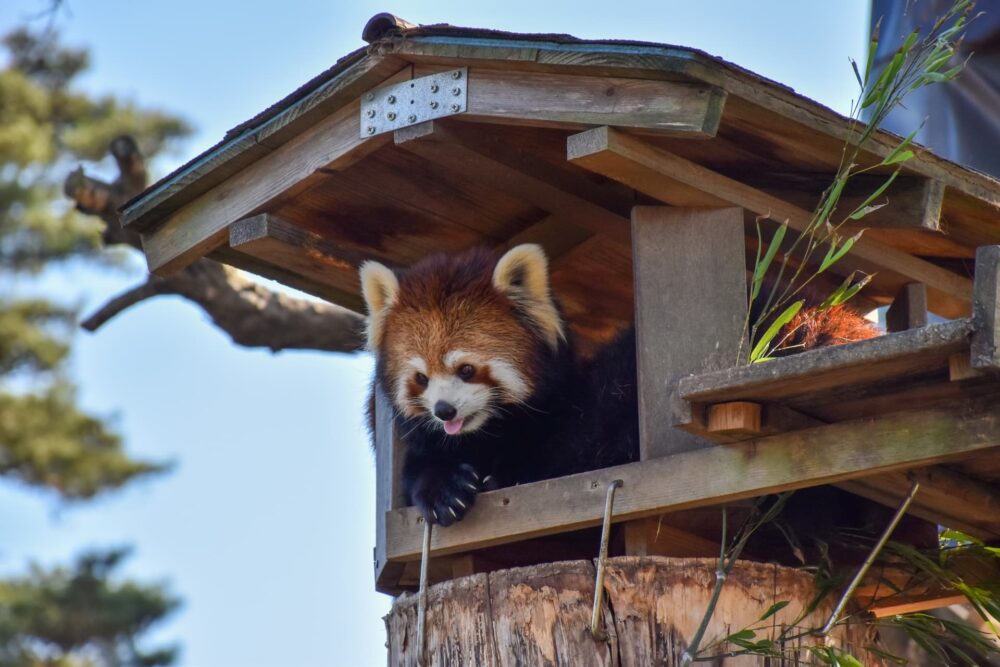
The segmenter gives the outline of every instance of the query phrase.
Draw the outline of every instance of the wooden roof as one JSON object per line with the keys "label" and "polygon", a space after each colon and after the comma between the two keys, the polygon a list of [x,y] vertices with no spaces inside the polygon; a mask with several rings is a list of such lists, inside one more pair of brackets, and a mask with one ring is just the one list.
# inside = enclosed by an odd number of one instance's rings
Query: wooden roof
{"label": "wooden roof", "polygon": [[[832,178],[850,130],[848,119],[772,81],[694,49],[660,44],[579,40],[569,36],[517,34],[444,26],[413,27],[388,15],[378,15],[365,28],[372,45],[351,54],[277,104],[231,131],[221,142],[154,185],[123,208],[123,224],[141,233],[151,271],[170,274],[203,254],[278,280],[358,311],[361,307],[355,266],[367,257],[402,267],[435,250],[455,251],[475,244],[507,245],[528,240],[542,243],[554,258],[553,282],[575,327],[589,340],[603,340],[631,317],[632,291],[629,211],[637,203],[740,206],[754,214],[800,222]],[[867,291],[872,303],[888,301],[907,281],[926,283],[930,310],[952,318],[969,314],[972,257],[977,246],[1000,242],[1000,182],[924,151],[905,165],[904,174],[887,194],[891,205],[870,219],[871,228],[845,266],[879,273]],[[449,118],[362,139],[359,97],[378,86],[456,67],[469,67],[468,109]],[[877,162],[899,139],[882,132],[864,159]]]}

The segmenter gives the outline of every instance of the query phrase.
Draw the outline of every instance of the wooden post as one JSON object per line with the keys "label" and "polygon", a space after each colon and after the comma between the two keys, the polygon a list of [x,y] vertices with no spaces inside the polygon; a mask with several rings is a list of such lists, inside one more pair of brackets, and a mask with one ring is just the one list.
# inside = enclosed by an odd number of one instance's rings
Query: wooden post
{"label": "wooden post", "polygon": [[973,334],[971,342],[971,366],[976,369],[1000,370],[1000,244],[977,248],[973,295]]}
{"label": "wooden post", "polygon": [[741,208],[697,209],[658,207],[637,207],[631,212],[635,284],[640,414],[640,456],[642,460],[679,453],[711,445],[707,440],[676,429],[702,420],[678,394],[677,383],[683,376],[735,366],[740,350],[746,312],[746,272],[744,248],[744,214]]}
{"label": "wooden post", "polygon": [[381,390],[376,390],[374,399],[375,423],[376,491],[376,545],[374,553],[374,564],[376,587],[380,592],[397,593],[400,579],[403,574],[404,564],[399,562],[389,564],[387,556],[387,531],[386,512],[406,505],[400,482],[400,470],[402,466],[401,444],[395,433],[392,407],[388,399]]}
{"label": "wooden post", "polygon": [[926,286],[922,283],[911,282],[903,286],[897,294],[893,302],[886,312],[886,325],[889,332],[898,332],[924,326],[928,323],[927,308],[927,295]]}

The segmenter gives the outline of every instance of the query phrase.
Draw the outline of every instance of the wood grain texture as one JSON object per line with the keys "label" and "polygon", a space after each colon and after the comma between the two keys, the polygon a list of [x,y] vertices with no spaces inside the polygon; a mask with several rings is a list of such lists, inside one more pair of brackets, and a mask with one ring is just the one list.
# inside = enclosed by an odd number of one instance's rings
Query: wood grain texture
{"label": "wood grain texture", "polygon": [[945,365],[949,356],[967,346],[971,327],[970,320],[964,319],[929,326],[832,347],[815,349],[761,363],[731,368],[681,379],[679,388],[680,394],[686,400],[700,402],[715,402],[745,400],[773,400],[792,397],[805,392],[820,392],[923,371]]}
{"label": "wood grain texture", "polygon": [[711,405],[707,413],[707,430],[711,433],[719,433],[729,435],[735,435],[746,438],[752,437],[762,434],[762,416],[763,410],[761,404],[742,401],[735,401]]}
{"label": "wood grain texture", "polygon": [[309,292],[357,312],[364,312],[363,300],[358,294],[357,269],[367,257],[335,241],[329,241],[271,214],[265,213],[235,222],[229,228],[229,245],[232,250],[253,257],[262,262],[292,273],[314,287]]}
{"label": "wood grain texture", "polygon": [[[590,618],[594,584],[594,565],[589,561],[567,561],[499,571],[438,584],[429,588],[426,664],[432,667],[465,665],[553,667],[557,665],[644,667],[651,665],[678,666],[709,602],[716,564],[711,558],[618,557],[607,559],[605,623],[610,635],[609,641],[595,641],[590,634]],[[817,595],[813,578],[808,572],[739,560],[729,576],[701,647],[741,628],[759,625],[756,621],[779,600],[789,604],[775,613],[770,628],[757,632],[760,639],[794,622]],[[398,597],[386,619],[390,666],[415,666],[416,595]],[[871,642],[871,627],[858,621],[836,626],[828,641],[849,651],[872,667],[882,664],[863,650]],[[836,600],[831,594],[796,624],[801,631],[821,626]],[[738,667],[762,667],[774,660],[761,656],[717,657],[710,664]],[[807,632],[797,632],[803,636],[785,645],[788,661],[808,661],[807,647],[814,642]],[[705,652],[709,657],[736,647],[718,646]]]}
{"label": "wood grain texture", "polygon": [[406,506],[401,481],[401,475],[403,456],[402,445],[394,426],[393,411],[390,400],[380,391],[376,391],[374,398],[374,405],[369,408],[374,410],[374,445],[376,476],[376,544],[374,554],[374,566],[376,589],[385,592],[398,592],[400,580],[403,573],[403,563],[390,560],[387,553],[388,539],[387,512]]}
{"label": "wood grain texture", "polygon": [[143,246],[151,272],[164,275],[172,273],[226,241],[226,227],[236,220],[256,214],[300,193],[321,179],[323,170],[340,170],[392,141],[388,134],[360,140],[359,101],[355,101],[345,105],[205,193],[170,214],[158,227],[143,234]]}
{"label": "wood grain texture", "polygon": [[677,382],[683,376],[731,367],[739,357],[746,314],[743,211],[737,208],[717,209],[679,209],[664,207],[635,207],[632,214],[632,231],[635,283],[637,353],[639,379],[640,458],[644,460],[707,446],[707,441],[673,427],[693,422],[689,406],[676,392]]}
{"label": "wood grain texture", "polygon": [[171,213],[248,166],[366,90],[408,66],[405,61],[390,55],[370,54],[362,57],[301,99],[288,106],[258,126],[246,128],[237,135],[204,153],[187,167],[154,185],[125,206],[122,212],[122,224],[141,232],[149,230]]}
{"label": "wood grain texture", "polygon": [[974,328],[971,345],[971,364],[973,368],[1000,371],[1000,244],[978,248],[976,254],[976,264],[974,288],[973,323]]}
{"label": "wood grain texture", "polygon": [[[667,203],[679,206],[738,206],[775,220],[787,220],[793,229],[804,230],[813,218],[810,212],[666,151],[612,128],[602,127],[569,137],[567,144],[567,156],[570,161],[636,188]],[[922,282],[927,285],[929,306],[934,312],[946,317],[967,316],[971,309],[972,282],[948,270],[870,239],[861,238],[841,262],[843,269],[857,269],[876,274],[876,283],[894,293],[907,282]]]}
{"label": "wood grain texture", "polygon": [[715,135],[726,97],[718,88],[696,84],[615,77],[580,76],[494,69],[472,68],[469,72],[468,105],[464,116],[472,120],[568,129],[583,129],[590,126],[605,125],[653,130],[666,135],[693,138],[709,138]]}
{"label": "wood grain texture", "polygon": [[603,202],[593,200],[592,194],[582,189],[570,191],[563,182],[554,183],[544,171],[530,173],[522,168],[516,168],[464,141],[460,134],[439,121],[431,121],[395,132],[396,146],[412,152],[456,174],[472,175],[495,188],[532,203],[547,212],[570,216],[584,229],[620,240],[628,240],[627,218],[605,206]]}
{"label": "wood grain texture", "polygon": [[[995,397],[989,396],[931,408],[919,409],[781,434],[724,446],[718,446],[481,494],[474,508],[459,525],[435,532],[432,547],[435,554],[446,554],[599,524],[603,515],[605,488],[612,479],[623,479],[624,485],[616,498],[614,521],[621,521],[773,493],[954,460],[994,451],[1000,446],[1000,422],[997,418]],[[413,507],[392,511],[387,518],[389,542],[387,550],[390,559],[411,560],[419,556],[422,530],[418,512]]]}
{"label": "wood grain texture", "polygon": [[926,325],[928,321],[927,308],[927,297],[926,286],[921,283],[907,283],[898,293],[886,313],[886,324],[888,332],[898,332],[921,327]]}

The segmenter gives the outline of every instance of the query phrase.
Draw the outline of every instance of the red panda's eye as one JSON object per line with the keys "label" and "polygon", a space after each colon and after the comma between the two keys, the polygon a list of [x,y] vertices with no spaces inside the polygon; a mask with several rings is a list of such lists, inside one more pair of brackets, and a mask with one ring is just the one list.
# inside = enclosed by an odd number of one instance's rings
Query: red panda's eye
{"label": "red panda's eye", "polygon": [[428,378],[424,373],[417,372],[415,375],[415,380],[417,384],[423,387],[427,386],[429,382]]}
{"label": "red panda's eye", "polygon": [[464,364],[458,368],[457,374],[459,378],[466,382],[470,380],[474,377],[475,373],[475,369],[472,365],[468,364]]}

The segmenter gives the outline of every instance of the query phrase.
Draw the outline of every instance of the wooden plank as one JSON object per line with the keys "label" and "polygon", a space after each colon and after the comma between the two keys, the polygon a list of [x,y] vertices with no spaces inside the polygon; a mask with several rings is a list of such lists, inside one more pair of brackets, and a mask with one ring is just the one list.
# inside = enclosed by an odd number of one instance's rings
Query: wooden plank
{"label": "wooden plank", "polygon": [[643,460],[705,446],[707,441],[673,427],[693,421],[689,407],[674,391],[680,378],[690,374],[731,367],[737,361],[741,346],[746,314],[743,211],[737,208],[703,210],[660,207],[634,207],[632,214],[640,432],[640,456]]}
{"label": "wooden plank", "polygon": [[1000,370],[1000,245],[978,247],[976,254],[975,283],[974,281],[973,332],[971,346],[971,366],[976,369]]}
{"label": "wooden plank", "polygon": [[[567,141],[567,156],[570,161],[636,188],[667,203],[682,206],[738,206],[775,220],[787,220],[793,229],[804,230],[810,222],[813,215],[808,211],[614,129],[603,126],[569,137]],[[922,282],[927,285],[929,308],[945,317],[967,316],[971,310],[972,282],[952,272],[873,240],[861,238],[841,264],[848,269],[856,268],[878,275],[877,281],[895,291],[907,282]]]}
{"label": "wooden plank", "polygon": [[669,523],[669,516],[647,518],[626,522],[624,526],[625,552],[628,556],[706,557],[717,556],[721,548],[718,542],[676,527]]}
{"label": "wooden plank", "polygon": [[618,212],[609,209],[604,201],[596,199],[593,193],[581,187],[571,190],[564,180],[553,183],[543,169],[529,174],[525,169],[512,167],[494,156],[469,145],[463,136],[438,120],[395,131],[395,145],[414,153],[448,170],[460,178],[472,177],[489,184],[496,189],[530,202],[542,209],[575,220],[579,226],[593,233],[599,233],[627,242],[629,231],[626,218]]}
{"label": "wooden plank", "polygon": [[403,573],[403,563],[389,559],[388,552],[391,529],[387,523],[388,512],[407,506],[401,482],[402,458],[402,446],[394,427],[393,411],[390,401],[381,390],[376,390],[374,397],[374,405],[370,407],[374,412],[374,439],[376,478],[376,545],[374,551],[374,567],[376,587],[379,591],[394,594],[399,593],[399,583]]}
{"label": "wooden plank", "polygon": [[656,130],[658,134],[691,138],[709,138],[715,135],[724,106],[725,94],[718,88],[701,84],[615,77],[603,77],[474,68],[469,71],[468,104],[463,119],[566,129],[580,129],[600,125]]}
{"label": "wooden plank", "polygon": [[243,128],[237,133],[230,131],[219,145],[208,150],[189,164],[152,186],[125,206],[122,212],[122,224],[140,232],[149,230],[166,216],[268,153],[349,101],[357,97],[364,91],[409,66],[400,58],[386,54],[366,54],[356,59],[344,58],[343,68],[304,96],[295,100],[271,117],[256,125]]}
{"label": "wooden plank", "polygon": [[[1000,448],[1000,420],[996,419],[995,400],[978,400],[830,425],[723,446],[719,446],[483,493],[461,524],[434,532],[432,548],[434,554],[445,554],[597,525],[602,521],[606,487],[612,479],[624,480],[616,498],[613,520],[617,522],[790,490],[969,457]],[[388,538],[387,554],[390,560],[414,560],[420,555],[422,524],[415,508],[392,510],[386,518]]]}
{"label": "wooden plank", "polygon": [[943,466],[934,466],[907,472],[896,472],[840,482],[839,487],[895,509],[908,492],[913,480],[921,483],[921,490],[911,506],[910,514],[934,523],[965,532],[976,537],[989,541],[1000,538],[1000,489]]}
{"label": "wooden plank", "polygon": [[181,269],[195,259],[227,241],[227,227],[235,221],[258,213],[300,193],[321,179],[323,170],[341,170],[390,142],[392,137],[385,135],[360,140],[359,102],[355,100],[327,117],[168,216],[161,226],[142,234],[143,245],[150,271],[158,275],[168,275]]}
{"label": "wooden plank", "polygon": [[921,283],[907,283],[898,293],[886,313],[886,324],[888,332],[898,332],[925,326],[928,322],[927,309],[927,297],[926,286]]}
{"label": "wooden plank", "polygon": [[229,228],[229,248],[265,263],[291,272],[316,286],[309,291],[357,312],[364,312],[363,300],[358,294],[357,268],[367,257],[351,249],[325,239],[268,213],[264,213],[235,222]]}
{"label": "wooden plank", "polygon": [[827,348],[816,349],[761,363],[731,368],[681,379],[679,393],[686,400],[698,402],[720,402],[742,400],[775,400],[797,396],[804,393],[827,392],[831,390],[934,369],[939,365],[943,368],[949,356],[967,345],[971,325],[969,320],[962,319]]}
{"label": "wooden plank", "polygon": [[546,255],[551,263],[555,264],[558,259],[564,256],[572,250],[591,238],[591,234],[580,228],[573,222],[557,215],[549,215],[538,222],[522,230],[508,239],[502,244],[503,248],[508,249],[524,243],[534,243],[540,245],[545,251]]}
{"label": "wooden plank", "polygon": [[984,371],[972,367],[969,353],[962,351],[950,355],[948,361],[948,371],[949,381],[956,382],[983,377]]}

